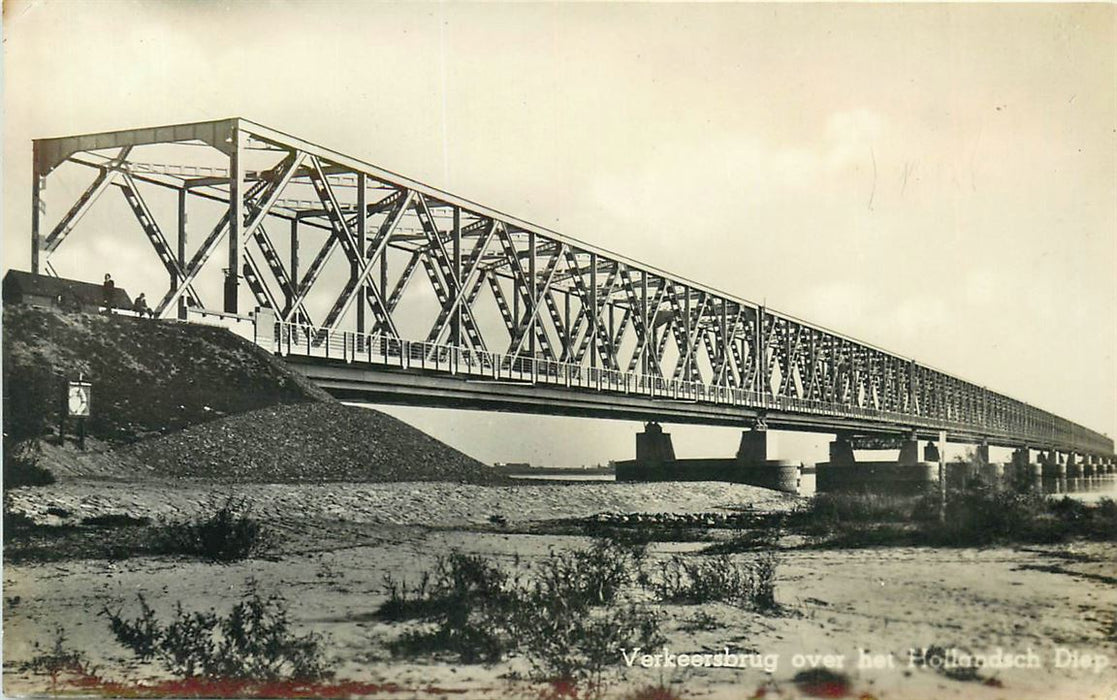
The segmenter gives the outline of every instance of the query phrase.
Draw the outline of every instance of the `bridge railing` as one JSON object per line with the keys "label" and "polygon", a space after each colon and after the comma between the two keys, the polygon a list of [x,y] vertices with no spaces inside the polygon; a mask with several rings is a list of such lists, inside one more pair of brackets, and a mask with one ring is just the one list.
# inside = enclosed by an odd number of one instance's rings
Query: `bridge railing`
{"label": "bridge railing", "polygon": [[280,354],[322,358],[416,371],[423,371],[495,381],[514,382],[642,396],[647,398],[852,418],[860,418],[912,427],[963,430],[973,427],[962,422],[925,417],[910,413],[883,410],[872,407],[797,398],[743,390],[739,388],[544,359],[474,350],[455,346],[405,340],[390,336],[325,329],[287,322],[276,322],[274,348]]}

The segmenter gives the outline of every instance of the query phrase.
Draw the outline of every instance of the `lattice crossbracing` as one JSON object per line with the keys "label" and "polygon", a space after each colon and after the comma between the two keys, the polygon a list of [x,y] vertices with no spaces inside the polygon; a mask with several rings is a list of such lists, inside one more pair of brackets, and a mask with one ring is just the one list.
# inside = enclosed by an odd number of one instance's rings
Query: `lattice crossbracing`
{"label": "lattice crossbracing", "polygon": [[[583,390],[590,371],[599,385],[626,387],[666,401],[695,400],[874,420],[892,427],[953,430],[1015,444],[1111,455],[1112,440],[1054,415],[899,356],[534,225],[247,120],[227,120],[35,141],[32,271],[53,270],[52,256],[80,229],[86,214],[114,191],[120,192],[167,276],[168,288],[155,309],[160,316],[182,315],[186,304],[235,314],[266,306],[276,311],[278,341],[304,337],[306,354],[328,352],[339,341],[356,361],[359,348],[374,366],[372,349],[407,348],[406,366],[437,372],[446,357],[498,378],[504,365],[537,381]],[[51,204],[57,218],[48,222],[43,185],[61,170],[87,172],[88,185]],[[178,194],[178,211],[160,211],[149,193],[161,190]],[[222,271],[222,289],[207,289],[203,271],[216,267]],[[208,212],[208,224],[187,226],[187,209]]]}

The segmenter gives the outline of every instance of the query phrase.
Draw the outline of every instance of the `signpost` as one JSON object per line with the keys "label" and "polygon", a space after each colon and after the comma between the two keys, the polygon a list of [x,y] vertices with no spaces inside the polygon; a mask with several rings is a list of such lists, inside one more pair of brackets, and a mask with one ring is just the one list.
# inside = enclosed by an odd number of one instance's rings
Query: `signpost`
{"label": "signpost", "polygon": [[83,381],[83,375],[79,375],[78,381],[70,380],[67,385],[66,404],[60,427],[60,442],[64,442],[65,430],[65,420],[67,416],[75,419],[77,423],[77,429],[80,449],[85,450],[85,420],[90,416],[91,396],[91,383]]}

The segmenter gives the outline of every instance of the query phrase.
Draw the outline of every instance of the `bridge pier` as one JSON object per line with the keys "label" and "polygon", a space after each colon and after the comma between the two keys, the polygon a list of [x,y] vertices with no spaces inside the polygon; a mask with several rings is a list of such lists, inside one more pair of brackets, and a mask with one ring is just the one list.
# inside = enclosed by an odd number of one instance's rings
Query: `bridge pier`
{"label": "bridge pier", "polygon": [[743,431],[735,460],[737,469],[743,483],[794,493],[798,491],[800,472],[799,466],[787,460],[774,458],[775,448],[769,442],[769,432],[760,426],[749,430]]}
{"label": "bridge pier", "polygon": [[1097,474],[1104,473],[1105,467],[1100,464],[1086,462],[1080,466],[1080,476],[1093,476]]}
{"label": "bridge pier", "polygon": [[1068,452],[1066,457],[1065,470],[1065,476],[1075,476],[1074,472],[1081,470],[1080,462],[1081,458],[1074,452]]}
{"label": "bridge pier", "polygon": [[913,435],[911,438],[903,441],[901,445],[898,461],[898,466],[913,466],[919,463],[919,446],[917,438]]}
{"label": "bridge pier", "polygon": [[655,422],[647,422],[645,426],[644,432],[636,434],[636,462],[645,467],[655,468],[676,460],[672,439],[670,433],[664,433],[659,423]]}
{"label": "bridge pier", "polygon": [[746,484],[793,493],[797,492],[799,484],[799,466],[789,461],[769,458],[770,445],[768,432],[761,428],[743,431],[737,455],[732,458],[705,458],[677,459],[669,433],[664,433],[658,422],[648,422],[644,431],[636,435],[636,459],[616,462],[616,481],[636,482],[657,481],[721,481]]}
{"label": "bridge pier", "polygon": [[1084,455],[1079,458],[1072,453],[1067,465],[1066,471],[1069,478],[1075,478],[1083,476],[1085,467],[1092,464],[1090,455]]}
{"label": "bridge pier", "polygon": [[924,448],[924,452],[923,461],[937,463],[940,461],[940,452],[937,445],[932,441],[928,441]]}
{"label": "bridge pier", "polygon": [[975,455],[979,467],[983,467],[990,463],[989,449],[989,445],[987,441],[984,440],[976,446]]}
{"label": "bridge pier", "polygon": [[855,456],[851,445],[848,439],[840,435],[829,444],[829,452],[830,458],[829,465],[840,467],[846,467],[853,466],[856,462]]}
{"label": "bridge pier", "polygon": [[1041,451],[1037,453],[1037,461],[1032,461],[1031,449],[1025,446],[1014,450],[1012,456],[1012,472],[1015,478],[1030,481],[1042,478],[1045,459],[1045,454]]}
{"label": "bridge pier", "polygon": [[[919,443],[915,435],[901,441],[897,460],[857,462],[850,439],[840,433],[830,444],[830,461],[816,466],[816,490],[820,492],[845,491],[896,493],[917,493],[926,489],[929,485],[938,481],[938,449],[931,443],[924,450],[924,461],[919,461]],[[929,455],[936,455],[934,460],[927,459]]]}
{"label": "bridge pier", "polygon": [[1043,478],[1065,478],[1067,475],[1066,465],[1063,458],[1057,450],[1049,450],[1041,461],[1042,467],[1041,474]]}

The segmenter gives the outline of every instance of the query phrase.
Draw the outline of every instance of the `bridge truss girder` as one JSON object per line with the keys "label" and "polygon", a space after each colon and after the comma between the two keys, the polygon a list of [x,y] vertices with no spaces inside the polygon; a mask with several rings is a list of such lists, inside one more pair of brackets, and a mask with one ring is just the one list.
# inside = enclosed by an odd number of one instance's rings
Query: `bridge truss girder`
{"label": "bridge truss girder", "polygon": [[[78,229],[87,212],[114,189],[120,191],[167,274],[168,287],[155,309],[159,316],[184,315],[186,304],[237,314],[254,306],[273,308],[282,322],[312,327],[322,334],[345,331],[577,365],[668,380],[695,382],[818,405],[820,411],[858,408],[910,416],[919,426],[962,424],[1012,444],[1111,455],[1112,440],[1057,416],[896,355],[537,226],[247,120],[228,120],[39,140],[34,143],[32,271],[53,271],[52,256]],[[62,167],[84,169],[93,176],[47,231],[43,192],[47,180]],[[190,253],[185,209],[197,201],[217,210]],[[174,190],[178,201],[176,226],[161,225],[146,191]],[[216,295],[199,280],[224,244],[222,293]],[[158,162],[143,159],[146,149],[167,149]],[[415,295],[426,301],[405,311],[400,307]],[[300,254],[306,247],[314,253],[302,271]],[[272,234],[283,227],[291,232],[286,242]],[[177,248],[172,248],[170,230],[177,231]],[[221,297],[218,308],[206,303]]]}

